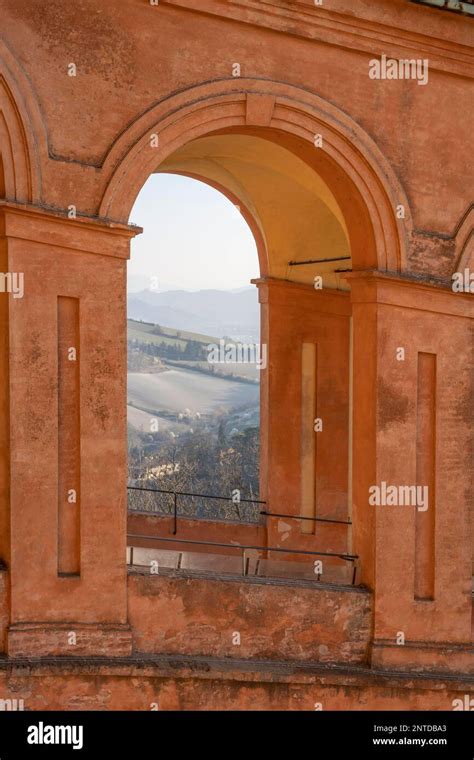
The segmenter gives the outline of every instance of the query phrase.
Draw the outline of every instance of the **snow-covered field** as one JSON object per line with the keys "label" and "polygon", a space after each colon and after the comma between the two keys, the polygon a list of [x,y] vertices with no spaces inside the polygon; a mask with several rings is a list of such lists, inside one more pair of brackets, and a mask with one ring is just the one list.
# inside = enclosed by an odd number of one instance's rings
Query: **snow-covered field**
{"label": "snow-covered field", "polygon": [[129,423],[139,429],[146,425],[149,414],[162,412],[183,413],[187,410],[194,416],[198,413],[205,416],[219,410],[229,412],[244,407],[258,405],[259,399],[259,386],[228,380],[181,368],[173,368],[166,371],[154,374],[132,372],[128,374]]}

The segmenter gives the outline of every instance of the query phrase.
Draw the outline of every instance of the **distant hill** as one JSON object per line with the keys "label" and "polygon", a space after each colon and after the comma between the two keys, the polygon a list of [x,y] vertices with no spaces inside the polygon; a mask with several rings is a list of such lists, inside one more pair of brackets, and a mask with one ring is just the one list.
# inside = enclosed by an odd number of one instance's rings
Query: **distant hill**
{"label": "distant hill", "polygon": [[156,324],[151,322],[139,320],[135,320],[129,317],[127,321],[127,330],[128,340],[137,339],[140,343],[169,344],[178,345],[184,348],[188,340],[196,341],[206,346],[217,341],[217,337],[191,331],[187,330],[180,330],[166,326]]}
{"label": "distant hill", "polygon": [[237,291],[209,290],[194,291],[174,290],[163,292],[157,292],[146,290],[128,295],[128,319],[141,320],[180,330],[185,330],[212,336],[219,338],[226,336],[245,342],[257,342],[259,334],[259,309],[257,288],[249,287]]}
{"label": "distant hill", "polygon": [[[128,366],[128,372],[150,372],[163,371],[163,366],[179,366],[185,369],[192,369],[207,372],[211,371],[217,376],[249,382],[259,382],[261,373],[254,363],[238,363],[227,362],[211,368],[207,360],[207,349],[210,344],[217,344],[220,338],[190,331],[161,326],[145,321],[138,321],[129,318],[127,322],[127,336],[129,345]],[[143,357],[147,355],[143,347],[149,343],[162,349],[156,354],[161,359],[152,359],[148,351],[148,357],[143,362]],[[196,355],[195,351],[190,355],[185,353],[189,341],[202,346],[202,356]],[[163,349],[168,346],[173,346],[179,349],[178,355],[171,355]],[[137,354],[141,357],[139,361],[134,360]]]}
{"label": "distant hill", "polygon": [[[204,426],[210,424],[212,429],[222,421],[228,429],[240,431],[252,427],[258,427],[259,411],[259,372],[255,364],[231,363],[209,366],[205,353],[207,346],[218,341],[217,337],[186,330],[179,330],[129,318],[127,323],[128,343],[128,420],[130,428],[149,433],[151,421],[158,419],[161,433],[167,432],[178,436],[189,432],[189,420],[184,424],[178,415],[191,414],[195,426],[197,416]],[[186,350],[189,343],[204,350],[204,358],[186,360]],[[177,355],[173,358],[169,357],[168,347],[176,347]]]}

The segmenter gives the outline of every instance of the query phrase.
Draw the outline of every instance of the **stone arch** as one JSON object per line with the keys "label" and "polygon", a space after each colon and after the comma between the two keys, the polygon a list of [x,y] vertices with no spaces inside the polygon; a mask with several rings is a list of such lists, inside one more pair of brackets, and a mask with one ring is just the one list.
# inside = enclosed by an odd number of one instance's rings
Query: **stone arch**
{"label": "stone arch", "polygon": [[465,268],[474,266],[474,205],[471,205],[461,220],[457,228],[455,235],[455,242],[456,264],[453,271],[461,272]]}
{"label": "stone arch", "polygon": [[4,43],[0,42],[0,167],[3,177],[3,191],[0,196],[12,201],[36,203],[40,200],[41,186],[40,157],[47,158],[47,143],[44,127],[36,99],[29,83],[22,71],[18,62]]}
{"label": "stone arch", "polygon": [[[286,84],[256,79],[231,79],[198,85],[165,99],[140,117],[121,135],[112,147],[103,163],[104,189],[99,211],[100,216],[122,222],[127,221],[135,198],[146,180],[161,162],[186,143],[205,135],[243,130],[276,142],[294,152],[313,167],[330,187],[343,211],[349,231],[354,269],[406,270],[408,241],[412,226],[409,202],[392,168],[372,139],[347,114],[309,91]],[[396,216],[396,207],[404,205],[405,218],[398,223]],[[323,148],[316,148],[313,141],[319,133],[323,139]],[[151,137],[157,135],[159,147],[152,147]]]}
{"label": "stone arch", "polygon": [[[326,287],[347,289],[346,282],[334,270],[350,257],[348,232],[341,209],[329,187],[308,163],[273,139],[262,137],[261,131],[240,128],[232,131],[226,130],[195,139],[178,149],[160,163],[157,172],[191,175],[216,188],[238,207],[253,233],[259,254],[260,276],[313,284],[315,275],[324,276]],[[314,258],[328,261],[317,265]]]}
{"label": "stone arch", "polygon": [[0,199],[4,199],[6,196],[5,175],[2,155],[0,152]]}

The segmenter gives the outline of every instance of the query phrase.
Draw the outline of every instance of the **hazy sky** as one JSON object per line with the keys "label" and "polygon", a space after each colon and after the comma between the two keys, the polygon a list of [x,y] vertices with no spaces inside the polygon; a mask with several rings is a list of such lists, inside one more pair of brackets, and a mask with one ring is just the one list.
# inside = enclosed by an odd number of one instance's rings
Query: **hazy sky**
{"label": "hazy sky", "polygon": [[251,278],[258,276],[258,260],[254,239],[245,221],[233,204],[220,193],[204,183],[182,176],[167,174],[155,174],[150,177],[142,189],[133,208],[130,221],[143,227],[145,231],[132,242],[132,253],[128,268],[129,289],[133,291],[151,287],[161,289],[180,288],[190,290],[214,288],[223,289],[239,288],[248,285]]}

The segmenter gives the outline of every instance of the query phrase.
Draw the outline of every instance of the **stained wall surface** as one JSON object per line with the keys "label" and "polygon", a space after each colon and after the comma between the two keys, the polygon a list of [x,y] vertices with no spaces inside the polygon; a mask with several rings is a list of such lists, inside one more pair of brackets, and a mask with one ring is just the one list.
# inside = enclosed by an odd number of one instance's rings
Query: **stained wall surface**
{"label": "stained wall surface", "polygon": [[[473,162],[469,160],[474,88],[473,19],[400,0],[335,0],[320,7],[311,2],[188,0],[63,1],[0,0],[0,265],[3,271],[24,273],[24,298],[0,293],[0,561],[0,633],[8,690],[16,684],[13,661],[45,658],[32,677],[17,681],[36,707],[143,707],[157,689],[167,707],[219,706],[300,709],[315,701],[313,686],[323,689],[328,706],[442,708],[474,671],[472,643],[472,529],[473,291],[453,292],[451,277],[474,268]],[[289,535],[301,547],[355,552],[361,591],[290,590],[290,586],[126,576],[126,264],[132,238],[141,231],[128,225],[130,209],[149,174],[172,170],[208,181],[242,206],[259,250],[262,332],[269,345],[269,365],[262,382],[262,492],[272,506],[288,509],[291,518],[311,513],[353,522],[314,533],[274,522],[263,538],[281,549]],[[432,498],[427,516],[372,508],[368,488],[383,481],[406,484],[428,482]],[[368,65],[384,55],[428,62],[428,81],[371,79]],[[225,619],[219,598],[244,631],[268,621],[233,666],[223,667]],[[291,267],[290,262],[335,251],[351,258],[343,278],[334,265]],[[345,668],[340,677],[296,673],[287,663],[294,658],[326,666],[329,659]],[[146,676],[135,671],[141,656],[164,658],[170,653],[185,659],[179,674],[156,660]],[[324,417],[324,436],[312,441],[307,422]],[[59,670],[49,658],[61,655],[75,660]],[[103,658],[86,673],[82,657]],[[291,638],[282,645],[281,609]],[[415,682],[389,675],[395,670],[414,674]],[[327,280],[322,293],[312,286],[319,273]],[[257,656],[281,665],[248,665]],[[109,660],[124,668],[120,681]],[[396,646],[401,631],[407,646]]]}

